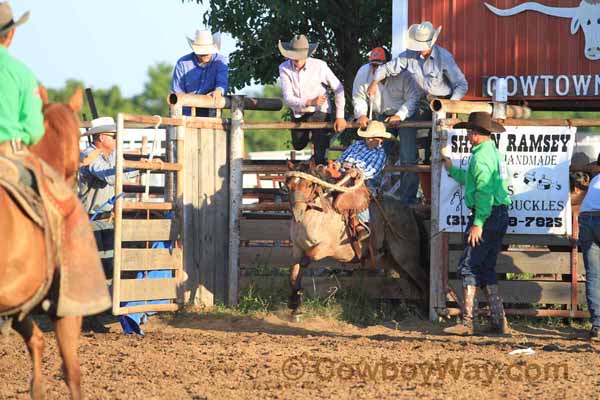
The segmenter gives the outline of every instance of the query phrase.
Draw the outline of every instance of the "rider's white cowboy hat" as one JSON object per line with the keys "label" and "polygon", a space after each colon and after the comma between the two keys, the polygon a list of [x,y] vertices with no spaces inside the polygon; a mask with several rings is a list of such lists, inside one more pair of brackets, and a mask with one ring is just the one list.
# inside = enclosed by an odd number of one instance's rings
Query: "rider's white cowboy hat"
{"label": "rider's white cowboy hat", "polygon": [[8,2],[2,2],[0,5],[0,35],[1,35],[18,26],[26,22],[30,15],[29,11],[26,12],[15,22],[12,10]]}
{"label": "rider's white cowboy hat", "polygon": [[426,21],[419,24],[414,24],[409,27],[407,41],[407,49],[414,51],[424,51],[432,48],[437,40],[442,28],[440,25],[436,30],[431,22]]}
{"label": "rider's white cowboy hat", "polygon": [[365,138],[380,138],[392,140],[395,140],[395,137],[391,133],[387,132],[384,123],[379,121],[370,121],[368,124],[366,129],[359,129],[357,132],[358,136]]}
{"label": "rider's white cowboy hat", "polygon": [[82,136],[86,136],[103,133],[102,134],[114,135],[116,132],[116,125],[114,119],[111,117],[102,117],[94,119],[90,122],[90,129]]}
{"label": "rider's white cowboy hat", "polygon": [[197,30],[196,34],[194,39],[187,38],[189,44],[193,50],[195,54],[200,55],[207,55],[214,54],[218,52],[218,48],[214,41],[213,35],[209,31],[205,30]]}
{"label": "rider's white cowboy hat", "polygon": [[278,44],[279,50],[283,56],[289,59],[296,60],[302,60],[306,59],[312,55],[316,49],[318,45],[317,43],[309,43],[305,35],[295,35],[290,42],[281,42],[281,39]]}

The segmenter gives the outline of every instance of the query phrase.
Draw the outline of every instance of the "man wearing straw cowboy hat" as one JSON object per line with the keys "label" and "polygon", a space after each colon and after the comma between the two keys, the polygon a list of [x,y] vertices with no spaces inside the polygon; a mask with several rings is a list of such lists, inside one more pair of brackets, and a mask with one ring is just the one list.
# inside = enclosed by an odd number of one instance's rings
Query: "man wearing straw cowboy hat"
{"label": "man wearing straw cowboy hat", "polygon": [[[369,96],[374,96],[377,89],[377,83],[388,77],[397,75],[406,70],[412,75],[423,92],[415,117],[416,120],[431,121],[432,115],[426,96],[432,96],[459,100],[464,97],[468,89],[468,83],[459,67],[456,63],[451,53],[436,44],[442,27],[435,29],[430,21],[426,21],[419,24],[410,25],[407,35],[407,50],[394,59],[378,69],[374,79],[368,89]],[[416,138],[411,137],[416,134],[416,130],[404,132],[405,135],[411,135],[409,142],[410,149],[405,151],[415,154],[414,159],[416,159]],[[430,139],[427,139],[425,147],[425,159],[429,160],[430,144]]]}
{"label": "man wearing straw cowboy hat", "polygon": [[[386,154],[383,147],[384,140],[394,140],[395,136],[386,131],[385,125],[379,121],[370,121],[365,129],[360,128],[357,132],[358,136],[364,139],[356,141],[346,149],[333,165],[333,169],[343,171],[353,167],[361,170],[364,174],[365,184],[369,187],[372,180],[378,176],[384,168],[386,161]],[[365,225],[369,222],[370,218],[369,210],[368,208],[358,214],[358,221],[353,221],[357,234],[357,239],[360,241],[364,240],[369,236],[369,232]]]}
{"label": "man wearing straw cowboy hat", "polygon": [[[84,135],[92,137],[92,144],[80,153],[79,184],[79,196],[83,205],[91,220],[93,230],[103,266],[108,277],[112,277],[114,240],[113,207],[115,191],[116,145],[116,125],[114,119],[110,117],[100,117],[91,121],[90,128]],[[125,174],[128,179],[138,175],[139,171],[130,171]]]}
{"label": "man wearing straw cowboy hat", "polygon": [[[290,42],[279,42],[278,46],[281,53],[287,60],[278,66],[284,100],[292,111],[292,122],[322,122],[331,120],[332,107],[326,91],[331,89],[335,95],[336,117],[334,123],[334,132],[342,132],[346,126],[344,115],[345,100],[343,87],[341,83],[324,61],[310,57],[317,48],[317,44],[310,44],[305,35],[295,35]],[[327,129],[292,129],[291,136],[294,149],[299,150],[304,149],[310,140],[315,145],[315,163],[320,164],[325,164],[327,147],[329,147],[330,133]]]}
{"label": "man wearing straw cowboy hat", "polygon": [[113,205],[108,201],[115,195],[116,139],[116,125],[112,117],[100,117],[91,121],[89,130],[85,134],[92,136],[92,144],[81,152],[80,158],[79,183],[79,195],[84,207],[90,218],[97,246],[104,270],[108,278],[112,278],[114,242],[114,225],[112,219],[112,213]]}
{"label": "man wearing straw cowboy hat", "polygon": [[507,190],[507,176],[503,158],[490,136],[492,132],[505,132],[504,126],[492,121],[490,114],[483,112],[474,112],[469,115],[468,122],[462,122],[454,126],[455,129],[466,129],[469,141],[473,147],[472,154],[466,171],[454,166],[444,150],[441,157],[445,168],[451,177],[465,187],[465,202],[472,212],[468,220],[466,235],[467,245],[459,262],[458,275],[462,278],[464,298],[463,323],[443,330],[448,334],[469,335],[474,333],[473,323],[476,294],[479,286],[485,290],[490,308],[491,332],[506,334],[509,329],[505,316],[502,300],[499,293],[495,267],[497,258],[502,246],[502,242],[508,226],[508,207],[511,203]]}
{"label": "man wearing straw cowboy hat", "polygon": [[8,2],[1,2],[0,7],[0,134],[0,142],[18,141],[26,145],[31,145],[36,143],[43,137],[44,131],[42,108],[42,101],[37,80],[30,69],[8,53],[8,48],[11,44],[17,27],[28,20],[30,13],[26,12],[18,20],[14,20],[12,11]]}
{"label": "man wearing straw cowboy hat", "polygon": [[[187,38],[189,44],[193,51],[179,59],[176,64],[174,70],[171,85],[171,93],[183,93],[200,94],[212,96],[217,101],[228,91],[228,67],[226,59],[218,53],[219,49],[214,39],[217,38],[220,45],[220,35],[212,35],[208,30],[197,30],[194,39]],[[199,116],[209,116],[210,113],[208,109],[198,109],[196,115]],[[185,116],[191,114],[189,107],[184,107],[183,112]]]}

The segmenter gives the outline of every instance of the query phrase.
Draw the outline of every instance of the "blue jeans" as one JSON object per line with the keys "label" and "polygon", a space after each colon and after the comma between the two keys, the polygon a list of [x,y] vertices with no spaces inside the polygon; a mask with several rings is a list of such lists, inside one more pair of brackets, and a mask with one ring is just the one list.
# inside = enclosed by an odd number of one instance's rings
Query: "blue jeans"
{"label": "blue jeans", "polygon": [[103,269],[107,278],[110,279],[113,277],[114,244],[114,226],[113,222],[106,219],[102,220],[97,220],[91,221],[92,227]]}
{"label": "blue jeans", "polygon": [[[463,286],[478,286],[483,287],[497,284],[497,279],[495,267],[498,255],[502,247],[502,242],[508,226],[508,210],[506,206],[493,206],[491,214],[485,222],[483,228],[482,240],[478,246],[474,247],[467,244],[462,255],[457,271],[463,282]],[[472,225],[473,219],[472,214],[469,218],[465,234],[465,242],[467,242],[468,232]]]}
{"label": "blue jeans", "polygon": [[[399,139],[399,158],[395,165],[416,165],[417,159],[417,129],[413,128],[397,128],[389,131]],[[402,204],[417,204],[417,195],[419,184],[419,178],[416,173],[404,172],[400,174],[400,188],[398,194]],[[389,145],[386,149],[386,154],[389,154],[389,149],[393,143],[388,141],[383,145]]]}
{"label": "blue jeans", "polygon": [[586,274],[586,298],[589,311],[591,315],[591,322],[594,327],[600,328],[600,216],[592,216],[580,215],[578,219],[579,225],[579,244],[583,252],[583,257]]}

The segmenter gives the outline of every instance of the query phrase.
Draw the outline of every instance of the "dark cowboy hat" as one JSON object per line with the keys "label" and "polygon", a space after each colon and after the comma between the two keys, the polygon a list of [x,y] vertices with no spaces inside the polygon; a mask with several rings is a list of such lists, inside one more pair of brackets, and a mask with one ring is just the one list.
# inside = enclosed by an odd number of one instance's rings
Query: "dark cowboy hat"
{"label": "dark cowboy hat", "polygon": [[461,122],[453,126],[453,128],[458,129],[471,129],[483,134],[489,135],[493,132],[505,132],[505,128],[500,124],[492,120],[490,114],[486,112],[473,112],[469,114],[468,122]]}
{"label": "dark cowboy hat", "polygon": [[29,11],[25,12],[16,22],[13,16],[12,10],[8,2],[0,2],[0,35],[1,35],[20,25],[24,23],[28,20],[30,13]]}

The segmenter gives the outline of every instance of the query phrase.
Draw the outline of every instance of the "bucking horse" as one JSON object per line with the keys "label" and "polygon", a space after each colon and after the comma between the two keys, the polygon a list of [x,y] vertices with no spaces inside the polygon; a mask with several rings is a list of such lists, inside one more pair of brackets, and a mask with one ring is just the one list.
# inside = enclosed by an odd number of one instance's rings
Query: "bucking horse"
{"label": "bucking horse", "polygon": [[[422,251],[426,236],[422,225],[414,210],[390,197],[374,199],[375,207],[369,201],[371,196],[364,183],[360,170],[350,170],[339,180],[332,179],[324,166],[315,166],[313,162],[295,165],[289,161],[283,190],[287,192],[292,216],[290,231],[294,264],[291,269],[289,279],[291,290],[288,306],[292,311],[292,317],[299,317],[302,313],[302,269],[308,267],[311,262],[330,257],[337,261],[346,263],[359,261],[380,265],[387,269],[394,269],[413,283],[422,293],[426,295],[428,284],[428,274],[423,265],[426,261]],[[370,211],[370,235],[365,241],[358,241],[353,228],[352,216],[368,207]]]}

